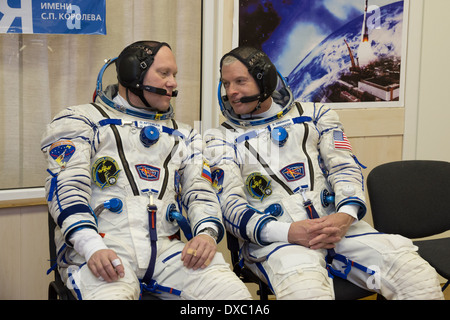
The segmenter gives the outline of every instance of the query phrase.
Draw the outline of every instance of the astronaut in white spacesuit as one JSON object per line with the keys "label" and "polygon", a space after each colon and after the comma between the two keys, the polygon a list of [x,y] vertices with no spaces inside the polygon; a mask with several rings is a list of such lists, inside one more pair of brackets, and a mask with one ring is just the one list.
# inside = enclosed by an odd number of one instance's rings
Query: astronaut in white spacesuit
{"label": "astronaut in white spacesuit", "polygon": [[442,299],[437,272],[416,253],[417,249],[410,240],[398,235],[382,234],[361,220],[366,212],[361,169],[336,113],[325,105],[293,101],[292,92],[265,53],[251,47],[237,47],[221,59],[221,80],[218,93],[222,113],[227,119],[218,130],[212,130],[205,135],[205,153],[211,168],[213,184],[220,198],[225,228],[240,240],[242,261],[267,283],[278,299],[334,299],[332,279],[336,276],[347,279],[359,286],[379,293],[387,299]]}
{"label": "astronaut in white spacesuit", "polygon": [[[211,185],[210,169],[202,154],[203,140],[195,130],[174,120],[170,100],[177,95],[176,86],[177,65],[169,44],[153,41],[140,41],[127,46],[118,57],[107,62],[100,71],[94,103],[70,107],[59,113],[48,126],[42,140],[42,149],[48,159],[48,177],[46,187],[50,212],[57,225],[55,232],[59,270],[66,285],[78,299],[138,299],[142,291],[150,291],[162,299],[251,299],[250,295],[245,285],[237,278],[216,248],[224,233],[217,197]],[[109,86],[103,91],[102,82],[103,74],[110,65],[115,65],[119,84]],[[180,227],[189,241],[187,245],[179,239]],[[183,209],[187,214],[187,218],[181,214]]]}

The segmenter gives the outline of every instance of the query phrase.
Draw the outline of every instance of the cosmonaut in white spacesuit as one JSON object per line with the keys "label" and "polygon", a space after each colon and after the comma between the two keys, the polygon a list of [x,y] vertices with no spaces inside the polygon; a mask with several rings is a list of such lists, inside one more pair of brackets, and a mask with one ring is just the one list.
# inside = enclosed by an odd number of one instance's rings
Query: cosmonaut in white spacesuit
{"label": "cosmonaut in white spacesuit", "polygon": [[[245,285],[237,278],[216,248],[224,233],[217,197],[211,185],[210,170],[202,155],[203,142],[200,135],[187,125],[175,121],[170,100],[177,95],[176,82],[177,65],[169,44],[152,41],[140,41],[127,46],[118,57],[107,62],[100,71],[94,103],[70,107],[59,113],[48,126],[42,140],[42,149],[48,159],[48,177],[46,187],[50,212],[57,225],[55,233],[59,269],[65,283],[78,299],[138,299],[142,289],[153,292],[163,299],[251,299],[250,295]],[[115,63],[119,84],[109,86],[103,92],[102,79],[106,68]],[[186,244],[178,239],[180,226],[190,241]],[[183,208],[187,214],[187,220],[181,214]]]}
{"label": "cosmonaut in white spacesuit", "polygon": [[268,57],[261,51],[248,47],[237,47],[221,59],[221,80],[218,93],[222,113],[228,119],[220,127],[205,134],[205,153],[211,168],[213,184],[219,193],[225,228],[240,240],[242,260],[262,279],[268,284],[278,299],[334,299],[332,279],[335,275],[349,280],[359,286],[379,293],[388,299],[442,299],[437,272],[416,253],[417,249],[410,240],[398,235],[382,234],[361,220],[366,212],[362,171],[335,111],[324,105],[294,101],[291,91]]}

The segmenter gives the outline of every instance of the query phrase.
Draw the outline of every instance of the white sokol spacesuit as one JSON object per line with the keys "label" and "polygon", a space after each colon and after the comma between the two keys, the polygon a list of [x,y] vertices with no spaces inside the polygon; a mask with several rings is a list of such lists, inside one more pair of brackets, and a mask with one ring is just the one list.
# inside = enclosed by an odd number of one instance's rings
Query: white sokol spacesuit
{"label": "white sokol spacesuit", "polygon": [[[272,94],[273,102],[269,111],[252,117],[235,115],[221,83],[219,87],[219,99],[223,115],[228,119],[219,129],[210,131],[205,137],[206,146],[205,155],[210,163],[213,183],[220,197],[225,227],[240,240],[243,261],[262,279],[268,284],[278,299],[334,299],[332,280],[334,276],[345,278],[359,286],[380,293],[387,299],[442,299],[438,278],[434,269],[416,253],[417,249],[410,240],[398,235],[381,234],[361,219],[366,211],[363,176],[358,162],[344,133],[336,112],[321,104],[294,102],[290,90],[281,76],[277,74],[278,82]],[[325,216],[336,212],[345,212],[356,218],[343,239],[331,250],[315,250],[299,245],[288,243],[287,236],[288,228],[292,222]],[[271,75],[270,70],[264,64],[254,71],[258,53],[246,57],[238,47],[229,54],[244,63],[255,80],[260,79],[255,74]],[[258,82],[261,92],[271,86],[267,82]]]}
{"label": "white sokol spacesuit", "polygon": [[[210,170],[202,155],[203,142],[200,135],[193,129],[172,119],[172,106],[166,114],[131,107],[126,100],[117,94],[117,84],[101,91],[101,77],[111,61],[102,69],[99,80],[98,96],[95,103],[70,107],[59,113],[47,128],[42,141],[42,149],[48,159],[48,170],[50,174],[46,184],[50,211],[57,225],[55,233],[59,269],[63,279],[78,299],[91,299],[138,298],[142,288],[157,293],[164,299],[245,299],[250,297],[245,286],[228,267],[220,253],[216,253],[208,268],[194,270],[184,267],[180,257],[185,244],[177,238],[181,226],[186,226],[186,219],[178,223],[182,207],[187,213],[188,227],[182,231],[195,236],[208,225],[217,231],[217,242],[223,237],[223,229],[217,197],[211,186]],[[108,283],[95,277],[90,271],[86,263],[87,258],[81,255],[74,249],[70,240],[74,233],[92,229],[102,236],[105,247],[114,250],[120,258],[125,268],[125,277],[116,282]]]}

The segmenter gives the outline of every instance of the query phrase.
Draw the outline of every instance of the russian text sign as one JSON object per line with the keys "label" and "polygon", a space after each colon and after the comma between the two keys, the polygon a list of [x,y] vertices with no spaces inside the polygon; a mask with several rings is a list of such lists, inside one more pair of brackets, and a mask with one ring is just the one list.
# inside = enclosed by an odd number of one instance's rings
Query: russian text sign
{"label": "russian text sign", "polygon": [[58,1],[48,0],[0,0],[0,33],[47,34],[106,34],[106,0],[62,0]]}

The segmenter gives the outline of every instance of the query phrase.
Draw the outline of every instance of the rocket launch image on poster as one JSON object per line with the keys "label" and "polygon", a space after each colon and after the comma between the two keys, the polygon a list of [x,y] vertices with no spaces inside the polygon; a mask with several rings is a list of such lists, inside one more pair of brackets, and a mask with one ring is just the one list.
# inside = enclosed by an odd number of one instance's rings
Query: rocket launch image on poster
{"label": "rocket launch image on poster", "polygon": [[[295,97],[306,102],[334,103],[339,106],[352,107],[358,103],[365,103],[365,106],[380,106],[383,102],[390,106],[400,106],[402,79],[402,58],[405,47],[404,31],[408,28],[405,22],[405,12],[409,1],[378,0],[239,0],[239,45],[249,45],[257,47],[267,53],[282,75],[286,77]],[[379,104],[366,104],[376,102]]]}

